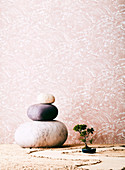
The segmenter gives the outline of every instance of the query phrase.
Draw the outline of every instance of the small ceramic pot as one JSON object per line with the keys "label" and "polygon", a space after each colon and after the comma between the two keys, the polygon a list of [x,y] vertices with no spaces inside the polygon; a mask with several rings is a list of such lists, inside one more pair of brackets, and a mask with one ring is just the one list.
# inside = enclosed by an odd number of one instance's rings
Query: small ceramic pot
{"label": "small ceramic pot", "polygon": [[96,148],[90,148],[86,149],[82,148],[82,152],[85,153],[95,153],[96,152]]}

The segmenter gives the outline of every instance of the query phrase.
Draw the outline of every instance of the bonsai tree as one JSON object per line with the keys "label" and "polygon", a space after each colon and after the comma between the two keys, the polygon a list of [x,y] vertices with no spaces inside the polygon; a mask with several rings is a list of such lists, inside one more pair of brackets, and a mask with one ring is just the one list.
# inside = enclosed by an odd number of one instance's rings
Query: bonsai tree
{"label": "bonsai tree", "polygon": [[89,138],[90,134],[93,134],[94,130],[93,128],[87,128],[87,125],[83,124],[79,125],[80,124],[76,125],[73,129],[75,131],[79,132],[80,134],[81,137],[82,135],[83,139],[79,139],[83,142],[84,142],[85,146],[84,149],[90,149],[90,147],[88,147],[87,143],[90,142],[92,144],[93,139],[91,138],[92,139]]}

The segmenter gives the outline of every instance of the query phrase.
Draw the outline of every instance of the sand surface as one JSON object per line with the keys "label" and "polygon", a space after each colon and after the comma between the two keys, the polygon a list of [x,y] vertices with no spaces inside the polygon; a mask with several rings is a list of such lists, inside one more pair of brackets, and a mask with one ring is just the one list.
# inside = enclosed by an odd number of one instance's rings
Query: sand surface
{"label": "sand surface", "polygon": [[113,169],[114,170],[125,170],[125,146],[123,145],[95,145],[92,147],[96,147],[97,152],[94,154],[90,154],[82,153],[81,148],[84,146],[80,145],[64,145],[63,147],[59,148],[25,148],[25,149],[20,147],[20,146],[13,144],[1,144],[0,147],[0,170],[68,170],[79,169],[88,170],[86,169],[95,170],[109,170]]}

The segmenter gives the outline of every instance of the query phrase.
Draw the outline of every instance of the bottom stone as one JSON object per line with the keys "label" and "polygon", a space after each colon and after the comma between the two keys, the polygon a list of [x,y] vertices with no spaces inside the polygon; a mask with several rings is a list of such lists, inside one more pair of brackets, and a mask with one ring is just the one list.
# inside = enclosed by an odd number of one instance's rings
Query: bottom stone
{"label": "bottom stone", "polygon": [[58,121],[54,120],[56,121],[37,121],[27,122],[19,126],[15,133],[15,139],[16,143],[22,147],[51,147],[60,146],[66,141],[68,134],[67,128],[66,127],[62,122]]}

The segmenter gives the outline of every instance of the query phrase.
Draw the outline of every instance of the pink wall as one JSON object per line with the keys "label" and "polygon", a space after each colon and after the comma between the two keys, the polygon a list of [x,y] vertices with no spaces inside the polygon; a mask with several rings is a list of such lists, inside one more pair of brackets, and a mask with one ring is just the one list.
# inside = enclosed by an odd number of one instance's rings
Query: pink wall
{"label": "pink wall", "polygon": [[0,5],[0,92],[0,143],[13,143],[15,129],[22,123],[29,120],[26,114],[27,109],[29,105],[36,103],[37,96],[42,92],[52,93],[56,99],[55,105],[59,108],[59,114],[57,119],[65,123],[69,132],[69,137],[66,143],[79,143],[78,136],[72,129],[77,123],[85,123],[96,130],[95,137],[95,143],[123,143],[125,135],[124,112],[124,69],[124,38],[125,22],[123,22],[124,0],[62,0],[1,0]]}

